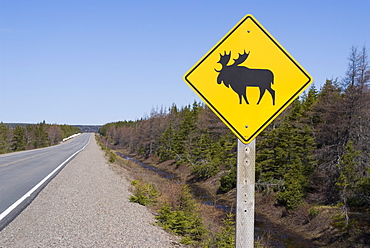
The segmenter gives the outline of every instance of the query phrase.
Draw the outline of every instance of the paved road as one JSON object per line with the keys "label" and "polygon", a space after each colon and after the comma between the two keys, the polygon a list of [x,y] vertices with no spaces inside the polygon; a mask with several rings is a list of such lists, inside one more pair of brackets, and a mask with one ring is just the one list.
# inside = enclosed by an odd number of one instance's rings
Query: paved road
{"label": "paved road", "polygon": [[0,155],[0,231],[25,208],[40,191],[59,171],[59,170],[87,145],[92,134],[85,133],[74,138],[62,144],[55,146],[34,150]]}
{"label": "paved road", "polygon": [[13,248],[89,247],[159,248],[185,247],[179,244],[179,238],[167,233],[157,225],[153,225],[155,221],[153,213],[144,206],[129,201],[131,184],[131,179],[124,168],[108,162],[104,154],[92,135],[88,146],[82,151],[69,163],[60,172],[16,218],[0,232],[0,247]]}

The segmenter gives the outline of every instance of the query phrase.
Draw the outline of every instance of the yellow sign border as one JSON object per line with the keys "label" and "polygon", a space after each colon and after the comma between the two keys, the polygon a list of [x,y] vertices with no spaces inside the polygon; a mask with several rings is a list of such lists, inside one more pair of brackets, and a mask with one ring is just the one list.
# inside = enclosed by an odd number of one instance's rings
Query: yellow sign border
{"label": "yellow sign border", "polygon": [[[242,19],[209,51],[205,55],[184,75],[183,79],[223,122],[227,125],[242,142],[246,144],[251,142],[261,132],[286,108],[310,85],[313,81],[311,77],[287,51],[275,39],[250,13]],[[212,54],[248,19],[249,19],[271,40],[279,49],[307,78],[307,82],[305,82],[299,90],[292,96],[268,119],[250,136],[246,139],[213,105],[195,86],[188,78],[208,57]]]}

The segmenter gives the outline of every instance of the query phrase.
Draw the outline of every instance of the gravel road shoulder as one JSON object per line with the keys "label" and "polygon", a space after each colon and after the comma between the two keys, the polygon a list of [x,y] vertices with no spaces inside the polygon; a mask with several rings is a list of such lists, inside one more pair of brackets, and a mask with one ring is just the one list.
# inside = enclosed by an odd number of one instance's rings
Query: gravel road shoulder
{"label": "gravel road shoulder", "polygon": [[35,199],[16,219],[0,232],[0,247],[141,247],[181,247],[178,243],[178,238],[167,233],[157,226],[153,225],[155,221],[152,213],[143,206],[129,202],[128,198],[130,194],[128,189],[130,185],[128,180],[112,171],[109,167],[103,153],[95,142],[95,136],[91,136],[90,144],[71,161],[42,191]]}

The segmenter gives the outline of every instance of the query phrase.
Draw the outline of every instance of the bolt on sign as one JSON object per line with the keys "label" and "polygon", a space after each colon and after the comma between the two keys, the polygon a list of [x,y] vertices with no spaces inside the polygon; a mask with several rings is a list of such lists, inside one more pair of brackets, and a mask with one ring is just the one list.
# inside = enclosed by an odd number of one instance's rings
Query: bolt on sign
{"label": "bolt on sign", "polygon": [[261,132],[289,105],[312,83],[312,78],[298,63],[252,15],[247,15],[234,27],[184,75],[184,80],[215,113],[235,134],[245,144],[249,143]]}

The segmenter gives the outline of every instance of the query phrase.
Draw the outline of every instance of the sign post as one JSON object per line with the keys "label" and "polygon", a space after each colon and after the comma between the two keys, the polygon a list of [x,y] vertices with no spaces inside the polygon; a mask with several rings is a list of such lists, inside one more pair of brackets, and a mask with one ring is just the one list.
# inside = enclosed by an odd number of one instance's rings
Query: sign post
{"label": "sign post", "polygon": [[207,53],[185,74],[184,80],[219,118],[223,121],[238,138],[237,190],[236,247],[254,247],[254,207],[255,161],[255,138],[312,83],[312,78],[255,18],[251,15],[246,15]]}
{"label": "sign post", "polygon": [[254,218],[255,196],[254,194],[255,190],[255,139],[248,144],[244,144],[238,139],[237,168],[237,200],[236,204],[237,208],[236,215],[236,236],[235,243],[237,248],[254,248]]}

